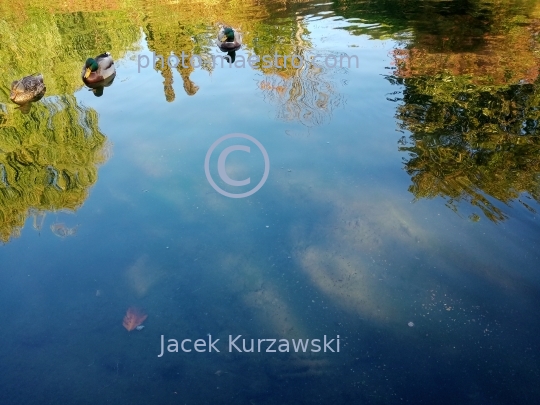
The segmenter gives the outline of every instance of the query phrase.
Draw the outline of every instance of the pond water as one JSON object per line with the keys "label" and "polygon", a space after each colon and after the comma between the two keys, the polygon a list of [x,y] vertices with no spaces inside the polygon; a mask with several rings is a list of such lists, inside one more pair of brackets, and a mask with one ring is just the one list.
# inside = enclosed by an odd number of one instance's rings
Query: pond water
{"label": "pond water", "polygon": [[[0,240],[0,388],[2,405],[21,404],[421,404],[535,404],[540,393],[540,282],[539,264],[540,139],[540,3],[533,1],[266,1],[184,0],[70,1],[0,1]],[[95,90],[84,87],[80,73],[86,59],[108,51],[115,60],[116,76],[109,86]],[[10,101],[11,82],[41,71],[47,90],[42,100],[20,107]],[[221,26],[232,26],[243,45],[225,64],[216,40]]]}

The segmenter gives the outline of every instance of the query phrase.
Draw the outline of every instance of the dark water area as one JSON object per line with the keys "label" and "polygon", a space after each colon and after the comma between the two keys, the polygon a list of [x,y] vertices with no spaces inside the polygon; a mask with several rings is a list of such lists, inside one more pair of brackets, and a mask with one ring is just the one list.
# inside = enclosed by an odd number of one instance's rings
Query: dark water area
{"label": "dark water area", "polygon": [[[338,1],[331,2],[223,1],[0,1],[0,241],[0,404],[352,404],[535,404],[540,393],[540,320],[539,225],[540,3],[533,1]],[[115,76],[100,86],[85,86],[80,73],[86,60],[107,51],[114,60]],[[12,82],[40,71],[47,90],[40,100],[20,106],[11,101]],[[220,50],[218,39],[224,26],[231,26],[241,47],[233,53]],[[232,66],[216,56],[234,58]]]}

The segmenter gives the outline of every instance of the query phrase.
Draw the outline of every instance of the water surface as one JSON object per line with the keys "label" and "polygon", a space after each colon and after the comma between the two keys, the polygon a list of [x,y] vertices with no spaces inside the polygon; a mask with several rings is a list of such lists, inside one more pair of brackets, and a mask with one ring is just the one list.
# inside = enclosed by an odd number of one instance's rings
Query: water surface
{"label": "water surface", "polygon": [[[534,1],[415,1],[255,2],[204,1],[1,2],[0,41],[0,224],[1,388],[4,404],[111,403],[123,404],[234,403],[258,404],[365,403],[532,404],[540,392],[538,351],[540,284],[538,269],[539,87],[538,70],[540,10]],[[270,159],[269,177],[259,191],[246,198],[227,198],[211,188],[203,164],[213,142],[230,133],[245,133],[262,143]],[[158,63],[142,69],[141,57],[157,55],[224,55],[214,43],[221,24],[231,25],[242,34],[243,47],[235,55],[236,66],[172,67]],[[209,162],[211,176],[226,192],[247,192],[251,186],[233,187],[218,179],[218,154],[236,144],[250,147],[250,153],[233,151],[226,160],[227,176],[257,184],[264,174],[264,155],[247,139],[227,140],[217,147]],[[229,335],[252,339],[341,339],[338,352],[229,353],[227,343]],[[84,87],[79,75],[85,59],[108,50],[116,61],[117,76],[100,96]],[[9,101],[10,82],[40,70],[48,87],[45,97],[25,112]],[[221,353],[160,353],[161,335],[168,339],[209,339],[220,339]],[[241,59],[277,55],[299,55],[307,62],[302,68],[240,67]],[[129,307],[146,313],[145,329],[128,331],[121,325]],[[359,65],[333,66],[343,56],[356,57]]]}

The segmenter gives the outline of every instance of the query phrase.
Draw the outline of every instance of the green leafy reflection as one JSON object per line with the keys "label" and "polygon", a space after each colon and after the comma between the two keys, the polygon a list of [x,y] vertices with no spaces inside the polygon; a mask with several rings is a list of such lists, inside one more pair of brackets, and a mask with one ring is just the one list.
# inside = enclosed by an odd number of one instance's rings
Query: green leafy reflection
{"label": "green leafy reflection", "polygon": [[[400,140],[398,149],[409,154],[404,160],[405,171],[411,176],[412,184],[409,189],[416,199],[442,197],[450,208],[457,212],[461,202],[479,208],[488,219],[495,222],[504,221],[508,216],[508,206],[516,200],[529,210],[534,211],[534,201],[539,202],[540,142],[538,127],[540,110],[539,74],[540,58],[540,8],[537,2],[516,0],[504,2],[478,0],[469,2],[426,2],[422,7],[424,14],[414,13],[406,35],[396,35],[402,40],[392,54],[395,68],[388,80],[403,87],[403,96],[392,101],[400,101],[396,115],[400,128],[411,133]],[[474,213],[469,217],[475,221],[480,217]]]}
{"label": "green leafy reflection", "polygon": [[[489,197],[493,197],[507,205],[524,193],[539,202],[540,142],[538,125],[540,116],[540,94],[539,83],[505,86],[496,88],[474,85],[464,78],[441,74],[433,77],[423,77],[406,79],[389,78],[393,82],[405,85],[403,104],[398,107],[397,117],[402,129],[411,131],[411,136],[401,138],[399,150],[409,153],[404,166],[412,181],[409,191],[417,198],[443,197],[451,208],[457,210],[459,201],[465,201],[481,209],[485,216],[495,222],[504,220],[507,216],[500,205],[495,204]],[[528,204],[519,200],[526,208],[533,210]]]}
{"label": "green leafy reflection", "polygon": [[64,209],[74,210],[81,206],[87,197],[89,188],[97,181],[97,166],[107,159],[109,149],[105,135],[99,131],[97,113],[93,110],[78,106],[74,96],[49,98],[44,102],[35,103],[28,114],[21,114],[14,108],[5,123],[0,126],[0,241],[7,242],[11,237],[18,236],[30,212]]}

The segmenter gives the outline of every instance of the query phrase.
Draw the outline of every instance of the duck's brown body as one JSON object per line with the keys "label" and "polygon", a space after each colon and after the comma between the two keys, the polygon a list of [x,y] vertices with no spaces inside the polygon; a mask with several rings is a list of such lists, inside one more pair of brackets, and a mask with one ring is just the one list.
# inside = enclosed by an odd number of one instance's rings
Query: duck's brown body
{"label": "duck's brown body", "polygon": [[237,41],[235,40],[231,42],[228,41],[219,43],[219,48],[223,51],[235,51],[241,48],[241,44]]}
{"label": "duck's brown body", "polygon": [[42,73],[27,76],[17,81],[12,82],[11,86],[10,99],[15,103],[21,105],[40,100],[44,95],[46,91],[46,87],[44,84]]}

